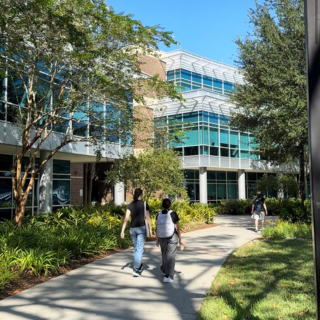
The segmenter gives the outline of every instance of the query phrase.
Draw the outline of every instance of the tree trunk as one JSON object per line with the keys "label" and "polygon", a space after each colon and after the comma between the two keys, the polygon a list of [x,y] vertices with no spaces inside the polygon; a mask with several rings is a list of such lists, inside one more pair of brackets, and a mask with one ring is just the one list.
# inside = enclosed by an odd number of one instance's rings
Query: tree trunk
{"label": "tree trunk", "polygon": [[304,221],[307,222],[307,211],[305,205],[306,194],[305,191],[305,164],[304,147],[302,146],[300,146],[299,153],[299,162],[300,168],[299,181],[299,185],[301,200],[301,207]]}
{"label": "tree trunk", "polygon": [[20,194],[20,190],[16,190],[18,191],[18,197],[16,197],[15,206],[15,222],[19,229],[21,227],[24,216],[25,210],[25,202],[26,202],[23,195],[22,194],[23,190],[22,189]]}

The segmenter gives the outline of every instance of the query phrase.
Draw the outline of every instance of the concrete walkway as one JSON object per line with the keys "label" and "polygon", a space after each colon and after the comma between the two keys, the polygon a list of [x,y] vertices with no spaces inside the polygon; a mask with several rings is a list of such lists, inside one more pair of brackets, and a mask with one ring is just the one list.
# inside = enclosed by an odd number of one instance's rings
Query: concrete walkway
{"label": "concrete walkway", "polygon": [[[186,245],[185,250],[177,252],[176,275],[173,283],[162,283],[163,276],[160,271],[160,251],[152,241],[146,244],[143,260],[145,270],[140,278],[133,278],[130,266],[132,259],[132,249],[126,250],[82,267],[71,272],[46,282],[0,302],[0,319],[7,320],[29,319],[34,320],[99,320],[105,319],[120,320],[175,320],[179,319],[188,320],[195,320],[197,311],[220,268],[232,250],[261,235],[254,232],[251,227],[253,222],[248,215],[245,228],[219,226],[192,232],[183,235]],[[219,216],[215,221],[219,223]]]}

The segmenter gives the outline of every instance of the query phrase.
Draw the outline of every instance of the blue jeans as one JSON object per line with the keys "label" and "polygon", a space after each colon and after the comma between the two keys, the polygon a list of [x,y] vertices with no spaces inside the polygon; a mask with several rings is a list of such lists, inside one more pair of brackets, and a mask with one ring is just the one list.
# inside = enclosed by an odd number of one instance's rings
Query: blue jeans
{"label": "blue jeans", "polygon": [[130,228],[130,236],[133,243],[134,251],[134,264],[133,266],[135,270],[139,269],[141,265],[142,255],[144,250],[144,246],[146,239],[146,227],[144,226],[139,226],[141,227]]}

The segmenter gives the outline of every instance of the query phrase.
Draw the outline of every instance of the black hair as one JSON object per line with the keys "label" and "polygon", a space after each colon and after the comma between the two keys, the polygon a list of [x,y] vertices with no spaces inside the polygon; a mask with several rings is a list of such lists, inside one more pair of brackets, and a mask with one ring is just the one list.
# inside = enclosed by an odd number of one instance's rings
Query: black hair
{"label": "black hair", "polygon": [[135,188],[133,199],[135,201],[139,200],[138,199],[143,193],[142,189],[138,188],[136,190]]}
{"label": "black hair", "polygon": [[167,198],[166,198],[164,199],[163,199],[162,203],[162,207],[165,209],[169,209],[171,206],[171,200]]}

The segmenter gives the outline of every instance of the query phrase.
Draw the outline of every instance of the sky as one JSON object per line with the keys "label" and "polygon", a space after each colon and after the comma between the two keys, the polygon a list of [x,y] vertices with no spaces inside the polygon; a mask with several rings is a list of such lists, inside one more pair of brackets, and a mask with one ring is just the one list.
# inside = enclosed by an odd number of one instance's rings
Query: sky
{"label": "sky", "polygon": [[168,48],[160,44],[160,50],[169,51],[180,48],[194,54],[220,62],[233,65],[237,57],[237,47],[234,41],[238,36],[244,37],[250,29],[248,14],[249,8],[254,8],[255,4],[254,0],[106,0],[107,4],[113,7],[117,13],[122,12],[126,14],[132,13],[135,19],[140,20],[145,26],[159,25],[165,28],[165,30],[173,32],[174,38],[181,45]]}

